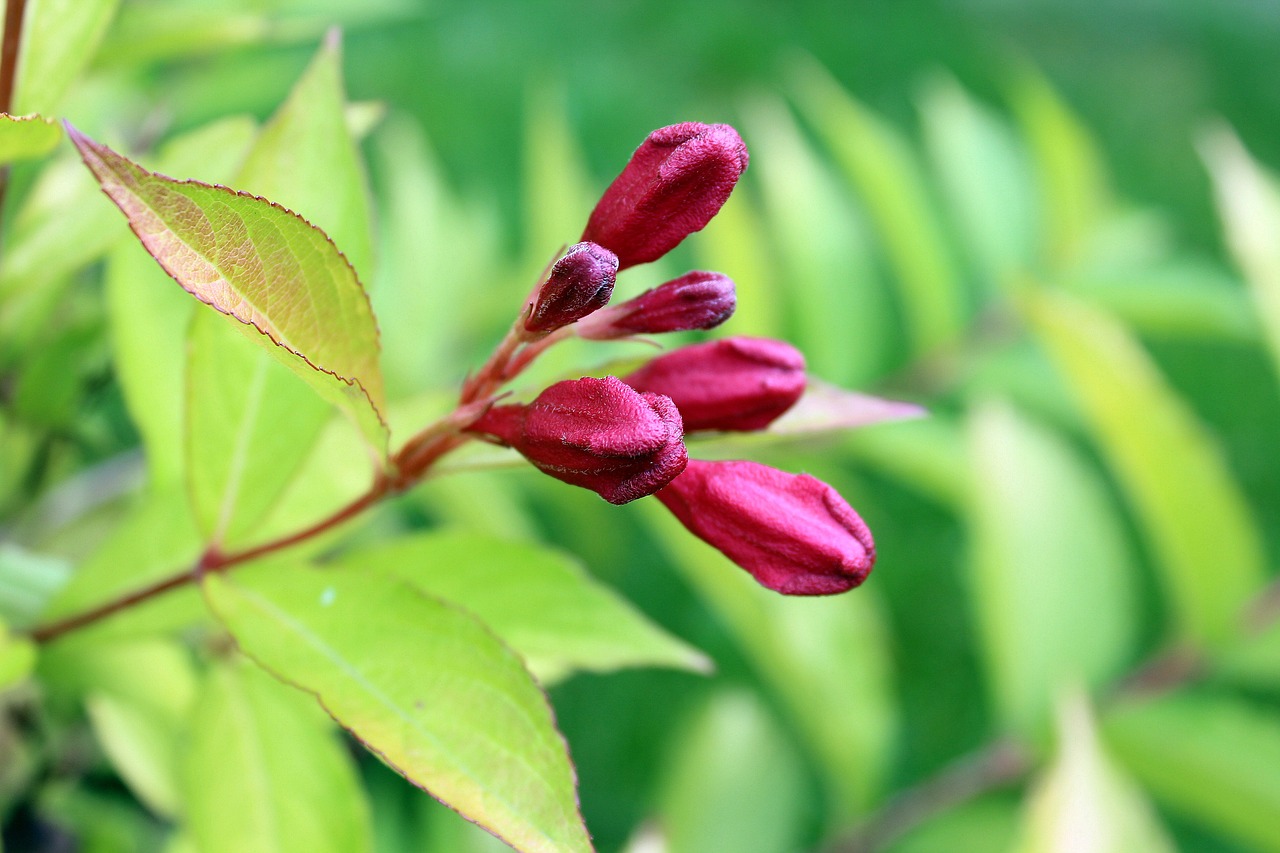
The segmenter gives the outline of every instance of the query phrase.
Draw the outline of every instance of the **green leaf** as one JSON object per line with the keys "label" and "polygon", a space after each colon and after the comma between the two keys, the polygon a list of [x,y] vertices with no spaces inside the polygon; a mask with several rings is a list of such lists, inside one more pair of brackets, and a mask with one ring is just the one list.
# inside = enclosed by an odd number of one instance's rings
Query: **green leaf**
{"label": "green leaf", "polygon": [[1259,318],[1264,329],[1276,372],[1280,377],[1280,192],[1273,178],[1250,156],[1234,133],[1224,127],[1204,136],[1201,148],[1214,182],[1219,215],[1223,222],[1227,242],[1239,266],[1244,272]]}
{"label": "green leaf", "polygon": [[1018,815],[1015,805],[1000,797],[990,795],[949,809],[936,817],[911,830],[898,842],[887,848],[887,853],[954,853],[958,851],[1005,851],[1010,849],[1018,828]]}
{"label": "green leaf", "polygon": [[663,666],[706,672],[710,664],[702,654],[660,629],[613,592],[592,579],[576,561],[566,555],[540,547],[475,534],[450,532],[404,538],[344,556],[338,565],[359,576],[381,571],[402,579],[428,594],[459,606],[475,615],[521,656],[542,683],[559,680],[576,671],[606,672],[626,667]]}
{"label": "green leaf", "polygon": [[137,705],[105,693],[95,693],[86,697],[86,710],[95,733],[116,770],[142,803],[158,815],[172,817],[178,813],[178,800],[174,769],[177,750],[172,731],[163,729],[146,706]]}
{"label": "green leaf", "polygon": [[1213,662],[1214,671],[1230,682],[1280,694],[1280,619],[1255,634],[1247,637],[1224,649]]}
{"label": "green leaf", "polygon": [[970,466],[962,429],[955,419],[932,413],[929,417],[898,423],[889,423],[857,430],[845,440],[844,446],[854,458],[957,513],[965,512],[971,494],[969,482]]}
{"label": "green leaf", "polygon": [[[757,176],[764,192],[765,212],[784,265],[782,273],[795,343],[805,352],[811,372],[839,384],[861,384],[879,374],[885,363],[892,318],[871,258],[865,226],[838,188],[838,182],[803,136],[783,101],[762,99],[749,103],[744,133],[752,142]],[[847,346],[851,330],[856,333],[857,347]]]}
{"label": "green leaf", "polygon": [[52,121],[36,115],[17,117],[0,113],[0,164],[6,164],[15,161],[40,157],[48,153],[54,148],[61,136],[60,128]]}
{"label": "green leaf", "polygon": [[569,121],[565,94],[545,85],[531,88],[526,97],[524,160],[523,220],[526,226],[525,247],[529,266],[534,269],[550,260],[559,247],[574,242],[584,227],[596,197],[587,173],[585,157],[579,148]]}
{"label": "green leaf", "polygon": [[120,0],[28,0],[16,78],[14,113],[22,114],[39,113],[56,116],[61,98],[92,59],[120,4]]}
{"label": "green leaf", "polygon": [[823,139],[851,186],[858,192],[883,243],[900,292],[910,339],[917,354],[955,339],[964,324],[961,283],[945,243],[944,232],[929,197],[923,173],[910,146],[894,129],[843,90],[825,70],[810,62],[797,73],[795,87],[801,111]]}
{"label": "green leaf", "polygon": [[429,597],[404,582],[386,576],[317,570],[289,564],[272,564],[255,573],[206,577],[205,590],[209,603],[246,653],[282,680],[313,693],[332,716],[399,773],[525,853],[566,853],[591,850],[577,807],[572,770],[546,700],[517,657],[469,615]]}
{"label": "green leaf", "polygon": [[190,738],[181,762],[184,814],[195,849],[204,853],[232,850],[244,853],[363,853],[372,849],[369,811],[350,759],[323,718],[305,696],[273,680],[254,667],[223,660],[209,670],[190,721]]}
{"label": "green leaf", "polygon": [[1033,179],[1027,155],[1005,122],[979,103],[950,77],[934,80],[924,91],[920,104],[925,143],[950,208],[952,218],[987,285],[987,292],[1016,283],[1015,274],[1030,268],[1038,216]]}
{"label": "green leaf", "polygon": [[1095,853],[1173,853],[1176,849],[1140,790],[1114,767],[1098,742],[1095,724],[1084,694],[1072,693],[1059,703],[1057,715],[1057,755],[1033,789],[1026,805],[1020,842],[1013,848],[1018,853],[1069,853],[1083,849]]}
{"label": "green leaf", "polygon": [[985,661],[998,708],[1006,723],[1032,735],[1048,718],[1052,698],[1067,684],[1079,681],[1098,686],[1117,673],[1130,657],[1134,636],[1134,569],[1117,512],[1096,473],[1063,440],[1003,403],[980,404],[971,417],[970,436],[973,472],[969,527],[973,542],[971,585],[983,642]]}
{"label": "green leaf", "polygon": [[0,619],[16,626],[29,626],[71,577],[71,566],[64,559],[34,552],[8,542],[0,543]]}
{"label": "green leaf", "polygon": [[671,853],[706,853],[710,851],[751,851],[755,853],[786,853],[800,849],[805,817],[809,809],[803,765],[771,715],[752,694],[743,691],[718,694],[691,719],[676,741],[659,795],[658,816]]}
{"label": "green leaf", "polygon": [[187,344],[186,470],[196,519],[209,542],[230,550],[245,545],[308,455],[330,415],[329,406],[293,374],[257,347],[243,341],[241,330],[256,336],[248,327],[231,325],[212,312],[200,311],[192,319]]}
{"label": "green leaf", "polygon": [[182,287],[202,301],[263,333],[259,341],[328,400],[340,406],[358,422],[373,447],[385,454],[386,430],[377,409],[383,402],[376,327],[367,298],[352,268],[324,233],[299,216],[262,198],[196,182],[180,182],[152,173],[72,130],[71,137],[104,189],[127,216],[141,241]]}
{"label": "green leaf", "polygon": [[36,661],[36,645],[26,638],[12,636],[4,622],[0,620],[0,693],[24,680],[32,670]]}
{"label": "green leaf", "polygon": [[1130,701],[1104,717],[1104,733],[1114,755],[1165,805],[1262,853],[1280,850],[1280,785],[1280,716],[1227,696],[1174,695],[1149,701]]}
{"label": "green leaf", "polygon": [[1109,316],[1065,294],[1044,292],[1028,296],[1025,307],[1034,329],[1076,395],[1095,438],[1136,513],[1158,562],[1158,569],[1182,634],[1202,644],[1218,647],[1238,631],[1241,608],[1262,583],[1263,569],[1260,538],[1247,504],[1219,448],[1126,329]]}
{"label": "green leaf", "polygon": [[[786,597],[763,589],[745,572],[689,533],[656,502],[646,502],[644,517],[679,570],[730,629],[740,647],[789,712],[800,738],[823,774],[830,816],[839,825],[866,809],[881,786],[894,739],[896,727],[887,631],[875,591],[866,587],[847,595],[813,598]],[[831,713],[838,708],[857,709],[856,714]]]}
{"label": "green leaf", "polygon": [[1097,147],[1087,130],[1043,78],[1031,70],[1025,70],[1012,91],[1012,102],[1033,156],[1039,182],[1043,217],[1042,250],[1051,266],[1061,270],[1076,267],[1088,260],[1092,241],[1109,209],[1110,201],[1105,172]]}
{"label": "green leaf", "polygon": [[725,270],[735,282],[737,305],[732,321],[736,334],[778,338],[785,337],[783,295],[777,262],[767,248],[770,242],[769,228],[752,193],[753,183],[749,180],[740,183],[721,210],[692,244],[700,265],[706,269]]}

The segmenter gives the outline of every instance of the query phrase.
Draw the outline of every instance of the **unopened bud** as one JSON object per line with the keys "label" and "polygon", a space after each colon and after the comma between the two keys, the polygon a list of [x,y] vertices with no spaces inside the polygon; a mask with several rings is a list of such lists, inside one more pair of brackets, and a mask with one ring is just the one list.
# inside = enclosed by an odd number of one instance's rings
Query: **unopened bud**
{"label": "unopened bud", "polygon": [[736,306],[735,288],[731,279],[721,273],[694,271],[645,292],[632,299],[599,312],[580,324],[577,330],[580,337],[600,340],[623,337],[636,334],[655,334],[691,330],[706,330],[718,326],[731,316]]}
{"label": "unopened bud", "polygon": [[524,323],[526,330],[533,332],[548,332],[573,323],[607,305],[612,293],[618,268],[618,259],[613,252],[591,242],[581,242],[571,248],[555,263],[535,296],[530,312]]}
{"label": "unopened bud", "polygon": [[863,583],[875,561],[874,541],[864,521],[832,487],[806,474],[794,475],[749,461],[712,462],[692,460],[682,474],[656,496],[693,533],[725,554],[767,588],[789,595],[824,595],[844,592]]}
{"label": "unopened bud", "polygon": [[726,124],[709,125],[689,122],[662,128],[652,132],[604,194],[591,214],[582,238],[610,248],[618,255],[621,269],[659,259],[691,233],[701,230],[724,204],[748,163],[748,150],[736,131]]}
{"label": "unopened bud", "polygon": [[468,430],[487,434],[516,449],[541,471],[565,482],[594,491],[612,504],[622,504],[650,494],[666,485],[683,470],[687,461],[680,414],[670,399],[658,394],[637,392],[614,377],[562,381],[547,388],[529,405],[508,405],[493,407]]}
{"label": "unopened bud", "polygon": [[680,348],[653,360],[622,380],[637,390],[664,394],[674,401],[682,416],[686,432],[710,430],[731,431],[752,431],[762,429],[790,408],[803,393],[806,384],[804,356],[787,343],[770,339],[735,337]]}

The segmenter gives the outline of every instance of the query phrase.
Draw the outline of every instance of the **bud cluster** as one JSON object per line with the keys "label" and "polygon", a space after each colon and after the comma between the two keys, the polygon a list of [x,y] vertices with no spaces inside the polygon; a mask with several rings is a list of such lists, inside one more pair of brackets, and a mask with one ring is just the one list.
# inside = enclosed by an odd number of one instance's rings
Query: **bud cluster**
{"label": "bud cluster", "polygon": [[793,475],[749,461],[715,462],[688,460],[685,434],[764,430],[798,401],[806,387],[805,360],[793,346],[777,340],[735,337],[681,347],[657,357],[624,377],[584,378],[554,383],[529,403],[494,404],[494,393],[550,344],[570,335],[596,341],[714,328],[732,316],[736,303],[734,283],[720,272],[692,271],[621,303],[608,306],[618,271],[660,258],[710,221],[723,205],[749,162],[746,147],[731,126],[685,123],[653,131],[601,197],[578,243],[552,264],[494,357],[464,388],[462,403],[481,407],[465,431],[517,450],[538,470],[619,504],[654,494],[690,532],[722,551],[764,586],[788,595],[821,595],[845,591],[863,582],[874,562],[874,544],[866,525],[833,488],[805,474]]}

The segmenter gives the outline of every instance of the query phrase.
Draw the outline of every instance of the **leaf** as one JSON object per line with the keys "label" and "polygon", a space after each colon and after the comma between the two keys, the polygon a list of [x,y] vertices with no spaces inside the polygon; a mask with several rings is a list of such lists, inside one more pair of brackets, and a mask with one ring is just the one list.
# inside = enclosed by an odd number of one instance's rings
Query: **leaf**
{"label": "leaf", "polygon": [[[793,339],[805,353],[810,371],[839,384],[861,384],[878,375],[884,367],[892,324],[887,296],[877,277],[863,217],[854,211],[839,183],[802,134],[786,105],[779,99],[760,99],[748,103],[744,133],[752,142],[755,173],[764,192],[765,212],[784,267],[780,281],[784,281]],[[851,332],[858,338],[857,347],[846,346]]]}
{"label": "leaf", "polygon": [[1024,306],[1033,328],[1075,393],[1094,436],[1135,511],[1158,562],[1157,567],[1177,620],[1177,631],[1208,647],[1220,646],[1237,631],[1241,608],[1262,583],[1263,571],[1260,537],[1244,498],[1217,445],[1124,327],[1107,315],[1065,294],[1044,292],[1029,296]]}
{"label": "leaf", "polygon": [[1280,851],[1280,822],[1274,820],[1280,809],[1280,716],[1228,696],[1197,695],[1173,695],[1148,701],[1131,701],[1117,708],[1104,719],[1104,733],[1114,755],[1166,806],[1236,839],[1261,853]]}
{"label": "leaf", "polygon": [[232,850],[240,853],[366,853],[372,849],[369,810],[350,758],[307,698],[269,678],[257,668],[222,660],[208,671],[190,722],[190,738],[181,763],[185,820],[196,852],[209,853]]}
{"label": "leaf", "polygon": [[847,437],[844,446],[854,458],[957,513],[965,512],[970,496],[970,466],[962,430],[954,418],[934,413],[928,417],[900,423],[889,423],[858,430]]}
{"label": "leaf", "polygon": [[1108,212],[1110,200],[1104,167],[1098,150],[1087,130],[1043,78],[1026,68],[1012,90],[1013,107],[1032,153],[1039,183],[1043,216],[1042,251],[1054,268],[1065,271],[1088,261],[1093,238]]}
{"label": "leaf", "polygon": [[659,817],[671,853],[705,853],[709,851],[751,851],[755,853],[788,853],[802,848],[804,818],[808,810],[803,764],[774,720],[757,698],[744,691],[719,693],[688,722],[670,750],[671,759],[659,795]]}
{"label": "leaf", "polygon": [[525,247],[531,269],[547,262],[561,245],[575,242],[585,225],[596,198],[587,173],[586,159],[579,147],[567,114],[566,98],[563,92],[544,85],[530,88],[526,96],[523,173],[524,177],[523,210],[526,228]]}
{"label": "leaf", "polygon": [[826,71],[811,61],[799,69],[794,86],[802,115],[815,127],[849,182],[859,194],[884,245],[901,296],[910,340],[917,354],[953,340],[962,330],[964,319],[961,284],[945,243],[944,233],[932,205],[921,170],[907,142],[896,131],[845,92]]}
{"label": "leaf", "polygon": [[1051,766],[1046,770],[1029,795],[1019,844],[1014,847],[1015,853],[1173,853],[1177,850],[1140,790],[1114,767],[1098,742],[1095,725],[1084,694],[1078,692],[1067,695],[1057,708],[1057,754]]}
{"label": "leaf", "polygon": [[10,542],[2,542],[0,546],[0,619],[16,626],[29,626],[72,576],[71,566],[63,559],[30,551]]}
{"label": "leaf", "polygon": [[0,619],[0,693],[26,679],[35,666],[37,650],[35,644],[26,638],[12,636],[4,622]]}
{"label": "leaf", "polygon": [[728,201],[691,246],[702,268],[727,271],[735,283],[737,307],[731,320],[736,334],[778,338],[785,337],[783,304],[778,265],[767,248],[770,242],[769,227],[764,220],[759,205],[751,194],[751,180],[738,184]]}
{"label": "leaf", "polygon": [[148,708],[122,700],[105,693],[94,693],[86,697],[86,709],[96,735],[113,766],[141,802],[158,815],[172,817],[178,813],[178,798],[173,774],[177,750],[172,731],[162,728]]}
{"label": "leaf", "polygon": [[1225,649],[1213,662],[1215,673],[1232,683],[1280,694],[1280,621],[1273,621],[1269,626]]}
{"label": "leaf", "polygon": [[702,654],[660,629],[613,592],[595,581],[568,555],[523,543],[505,541],[482,535],[449,532],[403,538],[344,556],[337,564],[355,575],[367,576],[372,572],[386,573],[408,582],[424,593],[461,607],[475,615],[523,658],[542,683],[559,680],[577,670],[606,672],[626,667],[663,666],[706,672],[710,664]]}
{"label": "leaf", "polygon": [[60,129],[53,121],[37,115],[23,116],[16,116],[0,113],[0,164],[7,164],[16,161],[41,157],[53,150],[61,136]]}
{"label": "leaf", "polygon": [[[866,809],[883,782],[897,726],[886,628],[875,591],[865,587],[850,595],[803,599],[777,595],[761,589],[749,575],[694,537],[655,502],[646,502],[646,520],[680,572],[729,628],[739,646],[787,710],[808,753],[823,773],[829,816],[839,825]],[[833,713],[831,709],[857,709],[856,714]]]}
{"label": "leaf", "polygon": [[960,850],[985,851],[1005,851],[1011,848],[1018,826],[1018,814],[1014,805],[999,797],[989,795],[952,808],[907,833],[902,840],[887,848],[887,853],[953,853]]}
{"label": "leaf", "polygon": [[38,113],[56,115],[63,96],[92,59],[120,4],[120,0],[28,0],[18,63],[14,96],[15,112],[21,114]]}
{"label": "leaf", "polygon": [[327,711],[373,752],[416,784],[525,853],[567,853],[591,849],[577,809],[573,773],[546,700],[516,657],[472,617],[423,594],[402,581],[375,574],[366,576],[274,563],[255,573],[205,577],[206,599],[245,652],[279,678],[316,695]]}
{"label": "leaf", "polygon": [[377,409],[383,403],[376,327],[367,298],[351,266],[323,233],[300,216],[261,198],[210,185],[172,180],[149,172],[71,129],[68,133],[104,189],[126,215],[142,243],[180,285],[203,302],[255,328],[264,336],[260,341],[326,399],[340,406],[358,422],[373,447],[385,454],[387,433]]}
{"label": "leaf", "polygon": [[1066,685],[1080,680],[1098,687],[1118,672],[1131,656],[1134,639],[1134,568],[1117,512],[1097,475],[1063,440],[1001,402],[978,405],[970,420],[973,495],[969,505],[969,529],[973,544],[970,579],[987,669],[997,706],[1006,723],[1033,736],[1048,717],[1051,699]]}
{"label": "leaf", "polygon": [[1267,341],[1276,372],[1280,377],[1280,192],[1274,180],[1250,155],[1233,132],[1224,126],[1204,135],[1200,148],[1213,180],[1219,215],[1223,222],[1226,240],[1238,265],[1243,271]]}
{"label": "leaf", "polygon": [[951,77],[937,78],[926,88],[920,100],[925,144],[952,212],[952,218],[987,285],[987,293],[1016,283],[1015,274],[1030,268],[1039,214],[1028,156],[1005,121],[980,104]]}
{"label": "leaf", "polygon": [[803,395],[792,408],[767,428],[769,433],[780,435],[802,435],[833,431],[845,431],[882,423],[925,417],[928,413],[924,408],[913,403],[889,400],[847,390],[810,376]]}
{"label": "leaf", "polygon": [[225,549],[236,549],[255,539],[258,523],[266,516],[308,455],[331,413],[327,404],[285,368],[253,346],[242,346],[241,330],[211,312],[200,311],[192,318],[187,343],[186,469],[195,516],[207,541]]}

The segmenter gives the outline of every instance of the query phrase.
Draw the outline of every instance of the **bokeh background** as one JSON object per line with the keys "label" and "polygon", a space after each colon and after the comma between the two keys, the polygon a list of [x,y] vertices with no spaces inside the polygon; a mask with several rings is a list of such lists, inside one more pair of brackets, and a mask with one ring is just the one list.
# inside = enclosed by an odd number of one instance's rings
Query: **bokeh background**
{"label": "bokeh background", "polygon": [[[837,600],[789,601],[759,588],[648,505],[616,508],[523,470],[483,472],[432,482],[385,511],[362,536],[443,524],[546,542],[569,551],[656,622],[711,656],[714,675],[647,670],[575,675],[550,691],[579,772],[583,812],[600,850],[763,853],[794,851],[1280,851],[1280,452],[1280,206],[1268,168],[1280,166],[1280,4],[1266,0],[874,0],[870,2],[443,2],[299,0],[125,1],[111,19],[56,113],[138,155],[227,114],[267,117],[286,96],[330,25],[343,28],[347,86],[363,136],[379,229],[371,291],[382,322],[389,387],[401,400],[453,386],[499,337],[532,279],[561,244],[575,240],[595,198],[650,129],[683,120],[734,123],[752,151],[752,165],[724,213],[662,263],[626,273],[618,290],[628,294],[697,266],[724,271],[739,283],[740,310],[724,332],[783,337],[801,347],[819,379],[929,408],[928,418],[813,438],[717,440],[690,447],[705,459],[746,455],[830,481],[862,512],[876,534],[880,561],[866,586]],[[6,351],[5,474],[0,490],[12,566],[45,559],[45,577],[67,577],[109,529],[109,506],[84,519],[48,516],[68,482],[134,465],[138,440],[115,380],[99,287],[104,248],[56,277],[40,306],[0,314],[24,331],[25,352],[58,352],[57,366]],[[380,852],[504,849],[363,756]],[[164,842],[165,828],[106,767],[69,807],[48,812],[94,851]],[[637,350],[578,347],[557,356],[545,376]],[[20,223],[40,170],[18,168],[5,217]]]}

